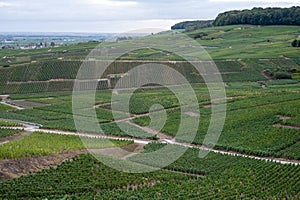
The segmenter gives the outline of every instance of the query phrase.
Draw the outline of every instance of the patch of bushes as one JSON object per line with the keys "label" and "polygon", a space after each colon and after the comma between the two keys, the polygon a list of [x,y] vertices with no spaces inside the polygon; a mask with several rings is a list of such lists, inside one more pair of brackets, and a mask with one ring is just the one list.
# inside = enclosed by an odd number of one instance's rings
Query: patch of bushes
{"label": "patch of bushes", "polygon": [[193,38],[196,39],[201,39],[203,37],[207,36],[208,34],[203,32],[199,32],[201,33],[197,33],[196,36],[195,34]]}
{"label": "patch of bushes", "polygon": [[300,73],[295,73],[293,74],[292,75],[292,79],[300,79]]}
{"label": "patch of bushes", "polygon": [[296,40],[296,39],[291,43],[292,47],[300,47],[300,40]]}
{"label": "patch of bushes", "polygon": [[275,72],[274,74],[274,78],[277,79],[291,79],[292,77],[292,75],[287,72]]}

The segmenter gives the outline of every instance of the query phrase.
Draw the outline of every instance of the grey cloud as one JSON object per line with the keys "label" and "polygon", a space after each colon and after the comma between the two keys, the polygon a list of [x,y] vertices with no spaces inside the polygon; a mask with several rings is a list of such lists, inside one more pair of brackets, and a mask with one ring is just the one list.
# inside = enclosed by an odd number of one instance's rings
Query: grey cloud
{"label": "grey cloud", "polygon": [[[123,0],[34,0],[0,0],[0,2],[9,3],[9,5],[0,7],[0,25],[6,29],[23,30],[32,29],[32,31],[46,30],[64,31],[68,30],[73,31],[85,30],[93,25],[105,26],[104,31],[109,31],[111,26],[111,31],[125,31],[126,27],[134,27],[139,28],[139,26],[154,25],[153,20],[157,20],[157,26],[162,26],[172,22],[165,23],[163,20],[197,19],[210,19],[215,18],[218,13],[228,10],[237,9],[244,9],[253,7],[284,6],[298,5],[296,4],[281,3],[237,2],[212,2],[208,0],[184,0],[186,1],[178,0]],[[142,20],[149,22],[142,23]]]}

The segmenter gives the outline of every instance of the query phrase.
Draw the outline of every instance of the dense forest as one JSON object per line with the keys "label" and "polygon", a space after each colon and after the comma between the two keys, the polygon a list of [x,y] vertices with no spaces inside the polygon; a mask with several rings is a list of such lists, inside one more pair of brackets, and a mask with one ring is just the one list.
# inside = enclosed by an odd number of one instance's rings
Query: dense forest
{"label": "dense forest", "polygon": [[191,31],[196,30],[201,28],[205,28],[213,26],[219,26],[239,24],[262,25],[300,25],[300,7],[292,7],[290,8],[254,8],[251,10],[240,10],[242,11],[235,10],[226,12],[219,14],[215,20],[209,20],[189,21],[178,23],[171,27],[172,30],[179,29],[184,29],[187,31]]}
{"label": "dense forest", "polygon": [[197,29],[211,27],[213,24],[214,20],[199,20],[197,21],[187,21],[178,23],[171,27],[172,30],[180,29],[184,29],[188,31],[197,30]]}
{"label": "dense forest", "polygon": [[265,8],[267,9],[259,8],[254,8],[251,10],[247,10],[237,11],[237,10],[225,12],[218,15],[213,24],[216,26],[232,25],[236,24],[240,24],[263,25],[300,25],[300,7],[292,7],[290,8]]}

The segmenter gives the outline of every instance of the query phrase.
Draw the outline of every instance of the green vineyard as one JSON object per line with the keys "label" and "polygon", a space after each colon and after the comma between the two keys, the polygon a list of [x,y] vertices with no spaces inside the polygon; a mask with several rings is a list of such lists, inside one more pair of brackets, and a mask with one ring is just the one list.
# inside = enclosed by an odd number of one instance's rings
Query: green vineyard
{"label": "green vineyard", "polygon": [[[120,200],[155,199],[176,199],[180,200],[193,199],[300,199],[300,64],[298,42],[300,30],[299,26],[269,26],[232,25],[204,28],[188,31],[164,32],[143,37],[122,37],[110,42],[97,42],[88,37],[82,44],[60,45],[56,41],[49,47],[42,43],[43,48],[29,49],[13,49],[7,44],[0,49],[0,200],[47,200],[116,199]],[[186,49],[189,57],[199,57],[203,73],[198,72],[191,62],[176,54],[165,49],[153,48],[153,44],[166,40],[173,43],[170,38],[182,34],[202,46],[203,52],[193,52],[193,45],[186,45],[184,41],[175,41],[179,49]],[[182,84],[167,71],[156,71],[150,77],[144,76],[148,74],[153,63],[173,69],[184,77],[188,83]],[[143,48],[133,50],[119,55],[122,49],[129,49],[137,44],[142,44]],[[139,66],[148,67],[134,75],[131,70]],[[211,75],[223,77],[220,84],[211,79]],[[210,67],[215,65],[219,69],[210,75]],[[148,83],[138,88],[134,86],[144,81]],[[100,77],[99,73],[105,65],[109,64]],[[160,83],[154,82],[157,77],[163,79]],[[81,66],[86,66],[88,70],[81,70]],[[116,1],[108,3],[122,4]],[[116,89],[117,83],[122,86]],[[112,55],[105,55],[111,51]]]}

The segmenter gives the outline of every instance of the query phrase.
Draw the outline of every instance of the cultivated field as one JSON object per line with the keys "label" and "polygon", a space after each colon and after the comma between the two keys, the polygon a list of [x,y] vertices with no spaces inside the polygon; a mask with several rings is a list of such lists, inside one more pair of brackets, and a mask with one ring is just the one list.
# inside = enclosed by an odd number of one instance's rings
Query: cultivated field
{"label": "cultivated field", "polygon": [[[150,86],[137,89],[131,97],[128,114],[121,101],[111,102],[113,92],[106,84],[95,93],[95,106],[84,108],[84,114],[96,110],[96,121],[102,130],[88,132],[76,129],[74,117],[85,117],[72,114],[72,92],[77,72],[89,50],[93,49],[97,44],[83,44],[53,49],[50,54],[47,50],[32,50],[24,51],[0,50],[0,57],[6,56],[11,57],[10,67],[3,58],[0,64],[0,89],[1,97],[0,116],[0,199],[176,199],[300,199],[300,83],[297,77],[300,72],[299,48],[291,48],[291,42],[300,33],[300,28],[295,26],[272,26],[262,27],[238,25],[203,29],[187,33],[203,46],[214,60],[224,81],[227,108],[225,124],[220,137],[213,150],[204,158],[199,158],[199,153],[207,151],[209,147],[202,145],[211,122],[212,110],[221,104],[211,101],[207,86],[190,64],[170,52],[154,49],[143,49],[128,53],[112,64],[104,74],[104,78],[111,74],[122,74],[138,65],[159,60],[184,75],[191,84],[199,103],[195,105],[181,105],[174,93],[164,87]],[[188,147],[186,153],[174,163],[155,172],[135,174],[120,172],[105,165],[99,161],[104,159],[111,163],[117,162],[125,165],[129,161],[155,167],[148,159],[143,160],[143,153],[148,153],[163,148],[166,142],[172,144],[178,149]],[[175,138],[181,124],[181,114],[190,119],[198,115],[194,112],[181,113],[183,106],[192,109],[200,108],[200,121],[196,136],[192,143],[186,144],[189,140],[184,137]],[[30,56],[30,62],[19,62],[15,57]],[[111,155],[118,152],[116,147],[127,150],[128,154]],[[127,90],[123,90],[118,93],[120,98],[128,96]],[[164,109],[150,110],[154,104],[160,104]],[[161,128],[158,122],[163,121],[163,111],[166,115],[166,122]],[[95,123],[93,119],[83,118],[85,123]],[[112,108],[117,108],[117,117],[113,116]],[[88,152],[87,148],[92,150],[94,156]],[[140,40],[151,40],[150,36]],[[112,84],[117,82],[117,77]]]}

